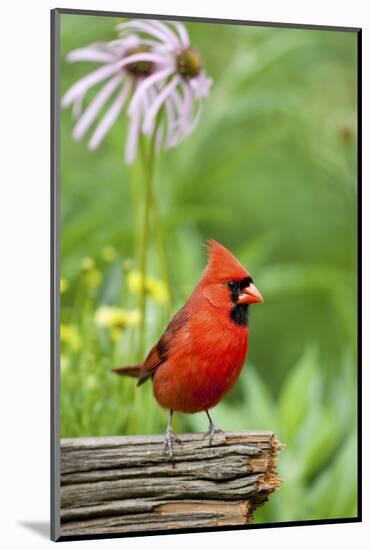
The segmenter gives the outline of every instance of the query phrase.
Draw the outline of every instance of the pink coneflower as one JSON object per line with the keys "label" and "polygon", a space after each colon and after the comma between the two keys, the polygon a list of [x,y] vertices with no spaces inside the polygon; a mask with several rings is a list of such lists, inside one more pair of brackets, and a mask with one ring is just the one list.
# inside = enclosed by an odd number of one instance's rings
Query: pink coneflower
{"label": "pink coneflower", "polygon": [[[67,57],[70,62],[87,61],[101,63],[102,66],[75,83],[65,94],[62,99],[62,107],[73,106],[73,112],[78,119],[73,131],[73,137],[79,141],[90,129],[103,107],[116,91],[116,96],[91,135],[88,145],[89,149],[96,149],[102,141],[126,105],[129,123],[125,157],[128,163],[132,163],[136,155],[138,141],[140,133],[152,135],[156,127],[156,119],[159,124],[156,139],[157,149],[174,147],[196,126],[201,110],[202,99],[208,95],[211,82],[204,73],[200,56],[190,45],[187,31],[183,25],[175,22],[167,24],[157,21],[134,20],[117,26],[122,35],[118,40],[106,43],[98,43],[70,52]],[[103,86],[81,115],[82,107],[85,94],[91,87],[103,82]],[[157,120],[161,110],[162,119]]]}
{"label": "pink coneflower", "polygon": [[164,141],[164,148],[170,148],[176,145],[187,135],[191,132],[197,123],[201,111],[202,99],[207,96],[212,82],[206,75],[202,67],[202,61],[198,52],[191,47],[187,29],[179,22],[163,22],[151,20],[134,20],[117,25],[122,37],[130,36],[130,32],[135,32],[144,40],[151,41],[151,51],[164,56],[167,60],[162,76],[156,74],[143,81],[134,94],[128,109],[129,116],[133,118],[139,117],[138,108],[145,93],[149,91],[156,92],[153,100],[143,117],[142,130],[145,134],[151,134],[155,124],[156,117],[163,105],[166,109],[167,121],[167,135]]}

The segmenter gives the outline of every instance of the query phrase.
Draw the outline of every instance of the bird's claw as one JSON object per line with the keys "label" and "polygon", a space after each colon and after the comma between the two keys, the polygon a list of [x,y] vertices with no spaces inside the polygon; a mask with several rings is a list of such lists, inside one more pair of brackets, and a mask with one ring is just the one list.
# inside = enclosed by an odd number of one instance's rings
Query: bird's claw
{"label": "bird's claw", "polygon": [[182,441],[177,437],[176,437],[171,429],[168,429],[165,434],[163,452],[162,454],[165,455],[168,453],[171,461],[174,462],[174,458],[173,443],[175,442],[181,444],[182,444]]}
{"label": "bird's claw", "polygon": [[221,429],[219,429],[212,423],[210,423],[208,431],[205,433],[203,438],[209,437],[209,446],[213,445],[212,444],[213,438],[215,434],[219,433],[223,433],[225,432]]}

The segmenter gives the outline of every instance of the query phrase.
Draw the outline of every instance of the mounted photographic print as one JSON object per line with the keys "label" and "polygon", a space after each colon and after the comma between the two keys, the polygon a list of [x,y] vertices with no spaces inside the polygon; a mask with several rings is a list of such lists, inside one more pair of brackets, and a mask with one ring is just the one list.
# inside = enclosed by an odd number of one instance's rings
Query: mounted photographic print
{"label": "mounted photographic print", "polygon": [[360,521],[360,470],[358,334],[358,307],[360,186],[358,121],[360,114],[360,29],[97,12],[60,9],[52,11],[52,486],[51,519],[53,540],[62,540]]}

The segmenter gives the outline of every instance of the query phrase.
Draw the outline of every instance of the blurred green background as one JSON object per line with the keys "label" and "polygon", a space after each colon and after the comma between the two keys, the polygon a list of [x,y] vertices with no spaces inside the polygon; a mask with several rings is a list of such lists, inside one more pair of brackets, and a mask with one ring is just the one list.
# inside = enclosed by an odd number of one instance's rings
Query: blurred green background
{"label": "blurred green background", "polygon": [[[184,303],[205,265],[205,240],[212,237],[231,249],[248,268],[265,299],[265,303],[252,309],[250,324],[249,358],[237,387],[213,412],[214,423],[225,430],[272,429],[286,446],[280,454],[278,472],[284,482],[266,505],[256,511],[255,523],[348,517],[356,516],[356,338],[357,328],[356,305],[356,33],[188,23],[192,44],[201,52],[206,70],[215,81],[198,126],[189,139],[157,159],[155,185],[165,233],[175,303],[169,308],[154,237],[150,253],[148,291],[147,350],[155,342],[172,314]],[[61,437],[164,433],[167,415],[154,401],[150,382],[137,390],[134,381],[111,374],[110,367],[134,361],[137,342],[137,220],[132,198],[140,202],[142,186],[138,165],[129,169],[122,160],[127,127],[124,112],[96,153],[88,152],[85,143],[74,143],[71,136],[74,121],[70,111],[61,112]],[[90,63],[69,64],[64,60],[68,51],[97,41],[114,39],[118,19],[64,14],[61,19],[61,92],[97,66]],[[205,414],[189,415],[175,414],[175,431],[206,431],[208,423]]]}

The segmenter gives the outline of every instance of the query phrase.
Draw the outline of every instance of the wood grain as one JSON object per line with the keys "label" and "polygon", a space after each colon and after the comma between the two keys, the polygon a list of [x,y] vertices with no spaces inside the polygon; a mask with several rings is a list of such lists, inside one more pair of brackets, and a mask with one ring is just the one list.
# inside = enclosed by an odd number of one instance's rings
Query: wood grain
{"label": "wood grain", "polygon": [[61,439],[61,536],[68,536],[122,533],[132,533],[246,524],[252,519],[255,508],[264,503],[280,483],[276,473],[277,453],[282,447],[272,432],[216,433],[211,447],[202,434],[184,434],[180,436],[182,444],[175,444],[175,455],[173,464],[163,453],[163,436],[141,436]]}

